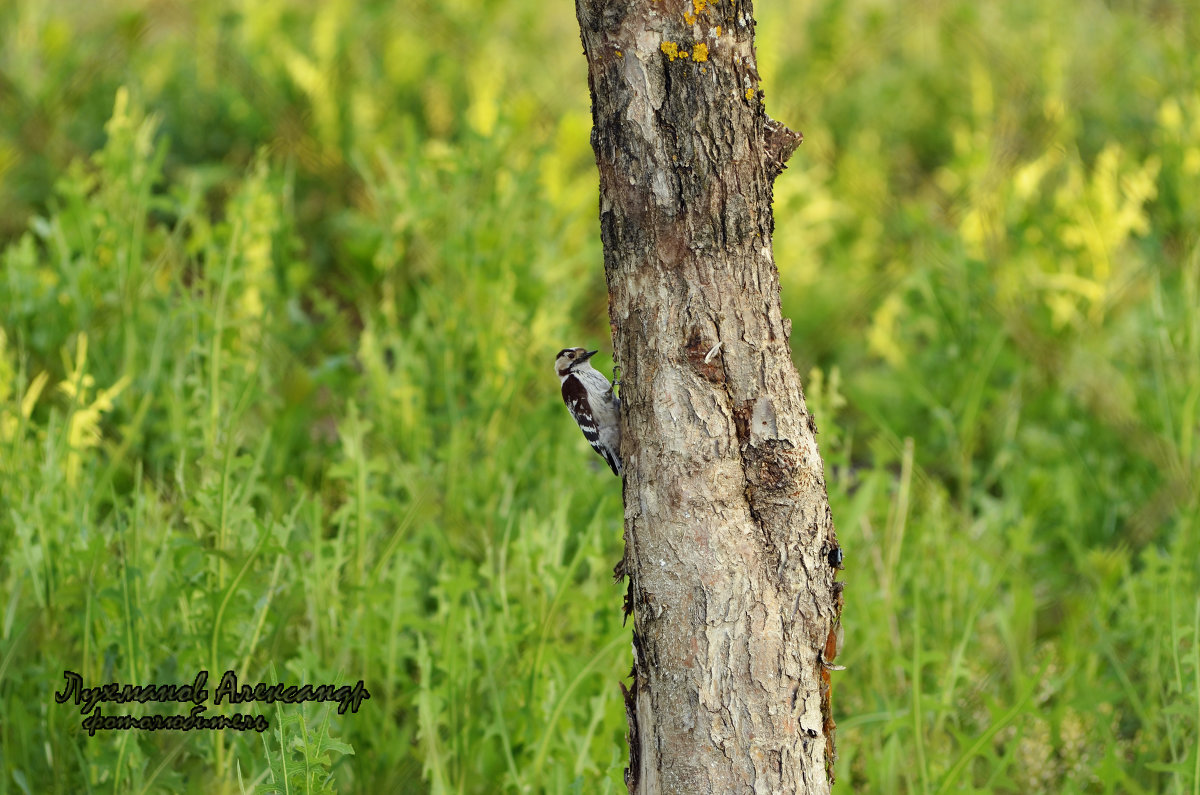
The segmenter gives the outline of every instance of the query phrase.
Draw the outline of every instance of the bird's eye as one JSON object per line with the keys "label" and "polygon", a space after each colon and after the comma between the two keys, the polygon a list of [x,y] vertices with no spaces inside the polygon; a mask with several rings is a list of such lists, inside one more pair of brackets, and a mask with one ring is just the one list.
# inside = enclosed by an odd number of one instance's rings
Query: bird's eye
{"label": "bird's eye", "polygon": [[573,359],[575,356],[575,354],[573,353],[569,353],[567,357]]}

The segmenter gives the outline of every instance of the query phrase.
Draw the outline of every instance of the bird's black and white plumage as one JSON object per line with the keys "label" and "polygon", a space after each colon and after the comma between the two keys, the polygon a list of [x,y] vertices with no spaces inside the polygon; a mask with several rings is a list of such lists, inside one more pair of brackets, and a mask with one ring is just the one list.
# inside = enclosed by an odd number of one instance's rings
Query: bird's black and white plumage
{"label": "bird's black and white plumage", "polygon": [[578,347],[562,349],[556,357],[555,370],[560,379],[563,400],[588,442],[608,463],[614,474],[621,476],[620,443],[619,400],[607,378],[591,366],[589,359],[598,352]]}

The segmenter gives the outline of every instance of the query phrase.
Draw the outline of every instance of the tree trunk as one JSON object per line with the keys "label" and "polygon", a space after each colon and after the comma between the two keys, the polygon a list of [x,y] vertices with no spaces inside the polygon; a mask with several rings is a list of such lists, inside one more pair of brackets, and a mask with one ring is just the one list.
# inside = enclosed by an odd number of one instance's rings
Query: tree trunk
{"label": "tree trunk", "polygon": [[638,793],[829,792],[833,755],[828,676],[841,609],[840,561],[813,424],[789,350],[790,323],[781,316],[778,273],[772,258],[772,184],[802,136],[765,116],[756,68],[751,0],[575,0],[588,66],[594,118],[593,142],[600,176],[600,218],[617,358],[622,367],[626,559],[620,568],[631,577],[628,607],[634,613],[634,682],[627,692],[630,749],[629,790]]}

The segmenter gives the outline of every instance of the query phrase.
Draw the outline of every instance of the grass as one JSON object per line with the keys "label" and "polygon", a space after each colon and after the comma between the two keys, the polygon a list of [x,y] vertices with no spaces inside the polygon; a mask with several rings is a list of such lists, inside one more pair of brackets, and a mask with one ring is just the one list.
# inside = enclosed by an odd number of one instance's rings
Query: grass
{"label": "grass", "polygon": [[[629,670],[628,634],[609,572],[620,554],[620,493],[559,406],[548,362],[562,345],[608,343],[584,65],[570,8],[515,1],[397,8],[385,3],[107,3],[83,13],[70,3],[20,0],[0,6],[0,547],[0,792],[621,792],[626,722],[617,682]],[[844,671],[834,677],[839,789],[872,792],[1200,793],[1200,237],[1199,19],[1182,3],[944,3],[759,3],[760,66],[769,110],[807,137],[776,186],[776,246],[795,354],[819,428],[836,525],[847,554]],[[246,683],[366,684],[371,696],[354,715],[329,704],[259,705],[269,731],[84,731],[78,707],[53,701],[69,669],[89,683],[179,683],[230,668]],[[180,704],[104,704],[105,714],[181,714]]]}

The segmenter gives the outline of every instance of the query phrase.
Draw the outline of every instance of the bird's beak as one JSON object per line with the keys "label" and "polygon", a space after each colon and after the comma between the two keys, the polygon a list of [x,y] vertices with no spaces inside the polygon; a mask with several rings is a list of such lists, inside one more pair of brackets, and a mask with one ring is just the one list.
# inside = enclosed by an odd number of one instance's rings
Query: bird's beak
{"label": "bird's beak", "polygon": [[581,357],[579,361],[585,361],[589,359],[597,353],[598,353],[598,350],[591,350],[593,351],[588,351]]}

